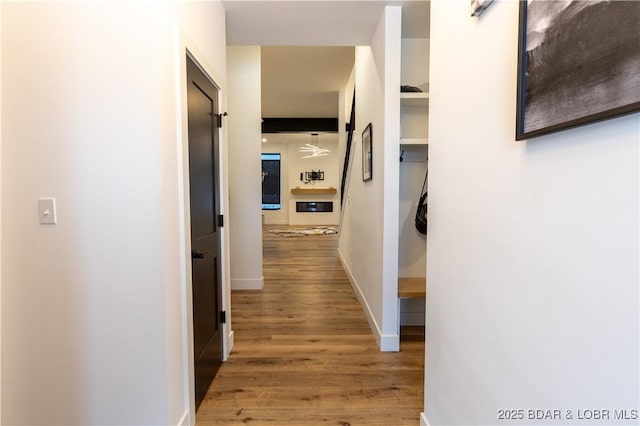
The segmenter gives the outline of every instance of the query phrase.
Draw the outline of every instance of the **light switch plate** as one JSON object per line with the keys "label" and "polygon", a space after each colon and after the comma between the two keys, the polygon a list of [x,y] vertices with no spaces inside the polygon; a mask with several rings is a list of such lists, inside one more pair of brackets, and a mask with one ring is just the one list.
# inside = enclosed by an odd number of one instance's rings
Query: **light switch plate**
{"label": "light switch plate", "polygon": [[55,198],[42,198],[38,200],[40,224],[57,224],[55,203]]}

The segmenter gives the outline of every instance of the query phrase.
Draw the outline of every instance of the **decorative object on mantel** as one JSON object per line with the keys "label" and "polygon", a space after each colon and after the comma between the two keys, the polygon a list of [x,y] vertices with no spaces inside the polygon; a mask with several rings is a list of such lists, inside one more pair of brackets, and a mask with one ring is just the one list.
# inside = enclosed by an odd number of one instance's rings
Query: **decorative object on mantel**
{"label": "decorative object on mantel", "polygon": [[489,5],[493,3],[493,0],[471,0],[471,16],[474,17],[478,17],[483,14],[485,10],[489,7]]}
{"label": "decorative object on mantel", "polygon": [[324,227],[320,227],[304,228],[298,229],[294,228],[282,230],[270,230],[269,232],[276,234],[283,237],[295,237],[315,235],[329,235],[338,233],[336,228],[323,226]]}
{"label": "decorative object on mantel", "polygon": [[520,3],[519,47],[516,140],[521,140],[640,110],[640,32],[638,28],[640,20],[640,1],[561,1],[528,0]]}
{"label": "decorative object on mantel", "polygon": [[311,133],[311,143],[300,147],[299,152],[303,154],[308,154],[301,158],[313,158],[317,157],[326,156],[330,154],[330,149],[324,148],[319,147],[318,141],[319,133]]}
{"label": "decorative object on mantel", "polygon": [[364,130],[362,134],[362,181],[368,181],[372,179],[372,123],[369,123]]}

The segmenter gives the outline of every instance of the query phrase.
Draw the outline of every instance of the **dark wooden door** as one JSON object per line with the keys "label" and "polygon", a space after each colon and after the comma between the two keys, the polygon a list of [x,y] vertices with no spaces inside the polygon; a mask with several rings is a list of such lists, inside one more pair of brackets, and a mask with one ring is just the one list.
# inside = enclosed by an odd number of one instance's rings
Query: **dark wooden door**
{"label": "dark wooden door", "polygon": [[219,178],[218,149],[219,139],[217,123],[218,117],[218,92],[216,88],[192,60],[187,57],[187,70],[188,88],[187,92],[188,112],[189,167],[192,262],[192,275],[195,389],[196,409],[200,405],[222,361],[221,292],[221,274],[219,218]]}

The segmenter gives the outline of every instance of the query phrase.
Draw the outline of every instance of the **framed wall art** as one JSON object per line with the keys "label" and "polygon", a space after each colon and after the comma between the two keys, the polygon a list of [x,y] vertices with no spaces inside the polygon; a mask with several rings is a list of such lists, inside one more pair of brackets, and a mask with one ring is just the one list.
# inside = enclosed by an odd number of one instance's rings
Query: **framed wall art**
{"label": "framed wall art", "polygon": [[640,110],[640,32],[637,27],[640,20],[640,1],[607,1],[599,0],[577,1],[528,0],[520,2],[518,84],[516,129],[516,140],[521,140],[633,112]]}
{"label": "framed wall art", "polygon": [[372,125],[370,122],[366,127],[362,134],[362,180],[367,181],[372,179]]}

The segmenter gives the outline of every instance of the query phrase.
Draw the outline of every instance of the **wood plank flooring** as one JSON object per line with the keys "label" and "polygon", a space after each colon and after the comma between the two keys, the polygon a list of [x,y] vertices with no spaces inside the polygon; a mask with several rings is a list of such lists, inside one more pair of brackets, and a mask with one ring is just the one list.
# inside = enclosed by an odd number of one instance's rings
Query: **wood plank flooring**
{"label": "wood plank flooring", "polygon": [[266,231],[275,227],[266,227],[263,233],[265,286],[263,291],[233,291],[232,296],[232,323],[235,334],[235,344],[228,361],[222,365],[197,414],[197,425],[419,425],[419,413],[423,410],[424,336],[421,329],[416,333],[404,331],[399,353],[384,353],[379,351],[364,314],[337,256],[337,235],[324,235],[284,238]]}

